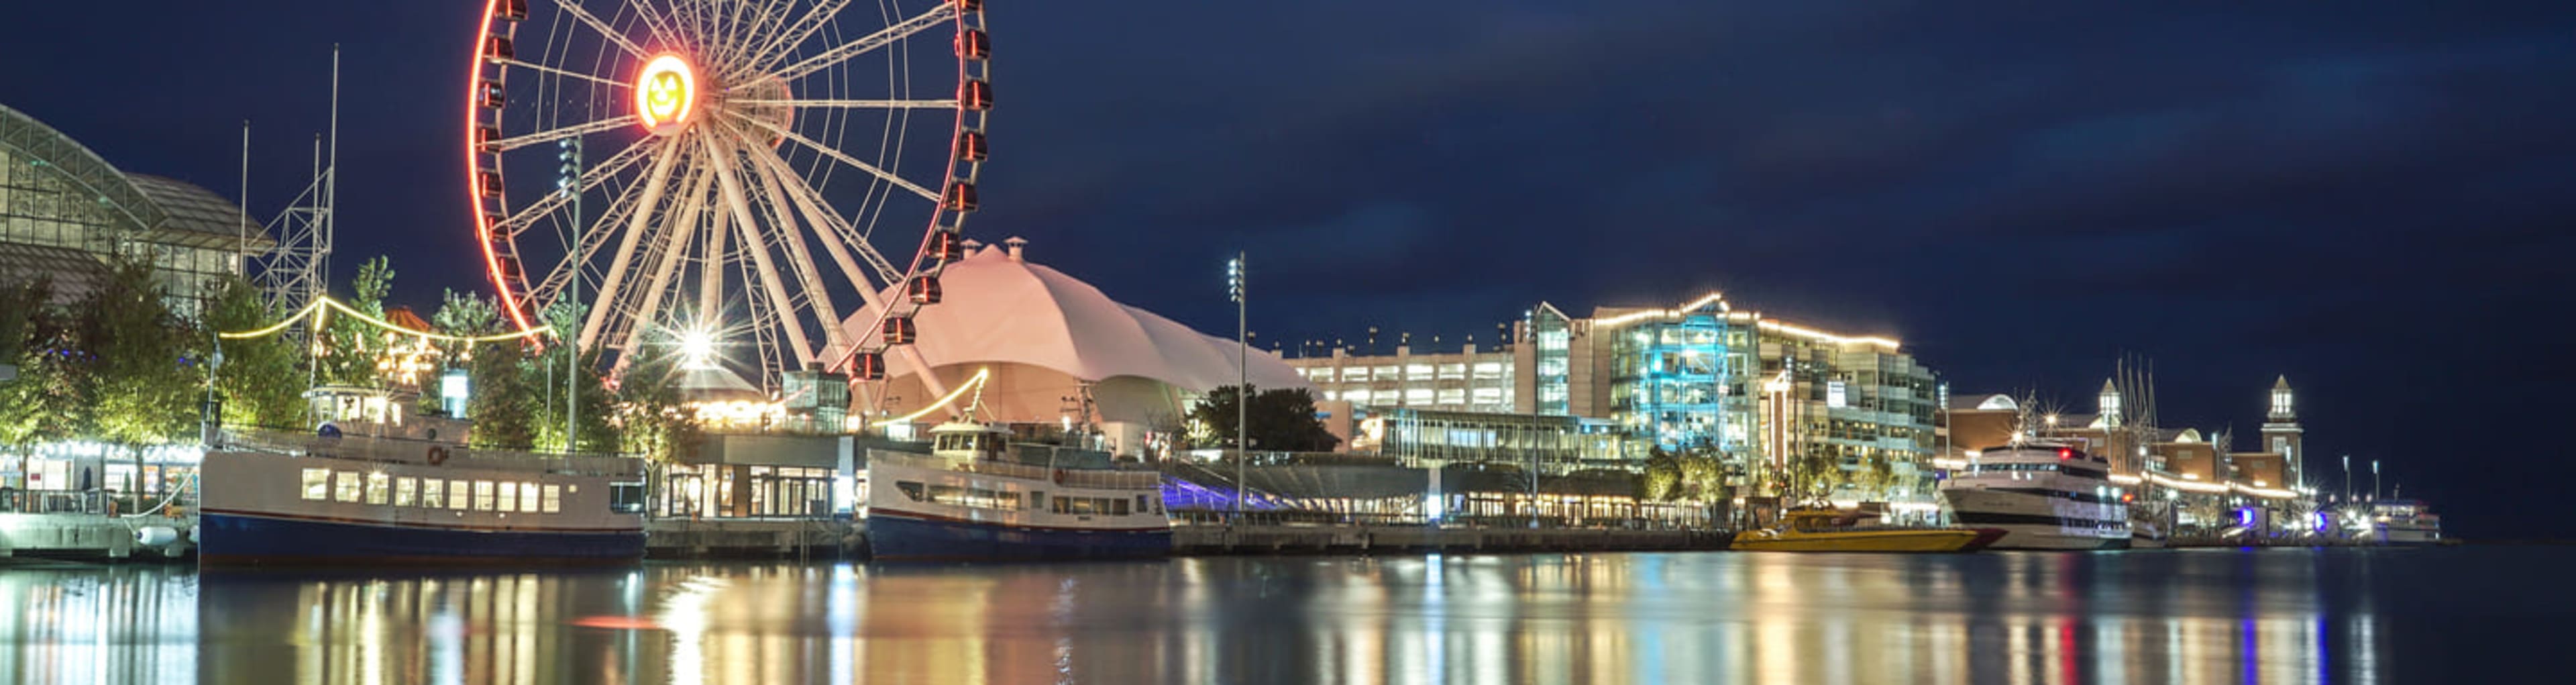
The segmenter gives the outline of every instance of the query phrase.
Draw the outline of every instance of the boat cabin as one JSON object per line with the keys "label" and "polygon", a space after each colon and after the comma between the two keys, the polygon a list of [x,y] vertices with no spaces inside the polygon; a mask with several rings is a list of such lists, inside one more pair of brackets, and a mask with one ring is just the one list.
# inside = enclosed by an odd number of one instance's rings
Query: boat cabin
{"label": "boat cabin", "polygon": [[951,421],[935,427],[931,430],[934,456],[956,462],[987,461],[1006,460],[1010,435],[1007,427],[962,421]]}
{"label": "boat cabin", "polygon": [[317,434],[409,439],[461,444],[465,442],[468,424],[458,420],[418,411],[419,393],[399,390],[343,386],[317,386],[305,392],[312,428]]}

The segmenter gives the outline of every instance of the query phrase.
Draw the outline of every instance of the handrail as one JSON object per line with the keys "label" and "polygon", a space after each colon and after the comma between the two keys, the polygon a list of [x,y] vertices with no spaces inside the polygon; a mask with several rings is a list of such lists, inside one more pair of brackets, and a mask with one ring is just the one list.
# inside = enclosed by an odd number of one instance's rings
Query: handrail
{"label": "handrail", "polygon": [[871,449],[868,455],[870,465],[882,464],[927,470],[949,470],[1022,479],[1050,481],[1063,486],[1105,489],[1146,491],[1159,489],[1162,477],[1159,472],[1070,468],[1051,468],[1046,466],[987,460],[956,462],[946,458],[889,452]]}
{"label": "handrail", "polygon": [[430,464],[432,451],[445,455],[445,465],[607,477],[641,477],[644,472],[644,461],[632,457],[550,453],[468,447],[451,443],[356,435],[331,438],[275,430],[255,429],[225,429],[218,434],[216,449],[235,449],[293,456],[308,456],[402,464]]}

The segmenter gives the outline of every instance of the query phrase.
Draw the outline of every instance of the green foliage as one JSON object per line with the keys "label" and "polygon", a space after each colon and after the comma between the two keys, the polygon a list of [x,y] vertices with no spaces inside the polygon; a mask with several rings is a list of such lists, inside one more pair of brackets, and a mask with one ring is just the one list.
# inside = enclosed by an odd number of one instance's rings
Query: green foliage
{"label": "green foliage", "polygon": [[[441,334],[459,336],[487,335],[500,331],[500,315],[496,305],[491,300],[472,294],[447,290],[440,308],[429,318],[432,330]],[[504,346],[516,347],[519,343],[491,344],[475,344],[442,341],[435,343],[448,368],[468,367],[473,356],[479,352]],[[443,401],[444,384],[430,382],[424,395],[433,405]],[[479,381],[473,380],[469,370],[469,382],[479,390]]]}
{"label": "green foliage", "polygon": [[620,451],[666,462],[678,461],[693,455],[702,432],[693,415],[685,410],[679,385],[681,360],[675,355],[660,359],[639,361],[628,367],[621,377],[616,396],[618,403],[617,420],[621,435]]}
{"label": "green foliage", "polygon": [[88,398],[96,409],[96,436],[105,441],[130,445],[161,444],[190,434],[196,420],[195,406],[204,388],[203,345],[191,339],[204,337],[177,319],[166,306],[149,263],[139,259],[120,259],[110,265],[108,278],[75,307],[75,340],[91,368]]}
{"label": "green foliage", "polygon": [[87,399],[89,369],[85,357],[74,346],[69,323],[61,312],[45,305],[51,291],[44,281],[0,287],[0,317],[0,333],[7,333],[0,346],[11,351],[0,362],[18,365],[18,379],[0,383],[0,444],[22,448],[34,443],[81,437],[94,420],[94,407]]}
{"label": "green foliage", "polygon": [[[1297,451],[1330,451],[1340,442],[1317,419],[1313,396],[1305,389],[1274,389],[1255,393],[1243,419],[1252,438],[1250,448],[1258,450]],[[1223,386],[1213,390],[1191,411],[1190,419],[1213,437],[1215,445],[1236,445],[1239,386]]]}
{"label": "green foliage", "polygon": [[540,403],[535,382],[530,380],[529,365],[519,342],[478,344],[467,364],[472,391],[467,413],[473,424],[471,443],[476,447],[514,449],[531,449],[535,444],[537,415]]}
{"label": "green foliage", "polygon": [[[324,347],[318,360],[320,382],[324,384],[364,387],[379,387],[382,383],[377,367],[378,358],[387,346],[386,333],[372,325],[346,316],[330,317],[323,333]],[[395,273],[386,257],[380,256],[361,264],[353,285],[354,296],[347,303],[353,308],[370,316],[381,317],[384,313],[384,299],[390,292]]]}
{"label": "green foliage", "polygon": [[[218,394],[223,403],[223,423],[233,426],[301,427],[306,410],[302,395],[308,379],[302,366],[305,357],[298,344],[284,334],[256,338],[219,341],[222,361],[215,374]],[[270,326],[289,314],[267,304],[256,286],[236,275],[217,283],[212,304],[206,313],[205,327],[214,332],[251,330]]]}
{"label": "green foliage", "polygon": [[1660,501],[1710,502],[1730,498],[1724,482],[1725,471],[1721,453],[1708,449],[1694,449],[1676,453],[1659,448],[1651,448],[1640,483],[1640,495],[1646,499]]}

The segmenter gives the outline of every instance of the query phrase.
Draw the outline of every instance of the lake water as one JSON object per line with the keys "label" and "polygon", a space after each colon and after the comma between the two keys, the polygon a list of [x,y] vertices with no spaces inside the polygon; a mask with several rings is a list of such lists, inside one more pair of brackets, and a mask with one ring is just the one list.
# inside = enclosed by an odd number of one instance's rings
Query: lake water
{"label": "lake water", "polygon": [[422,572],[198,574],[184,566],[0,565],[0,682],[411,683],[675,682],[680,683],[1136,683],[2271,682],[2566,682],[2557,663],[2576,635],[2576,595],[2565,582],[2576,547],[2441,548],[1901,556],[1716,553],[1178,559],[1162,562],[995,566],[872,566],[861,564],[657,563],[606,572]]}

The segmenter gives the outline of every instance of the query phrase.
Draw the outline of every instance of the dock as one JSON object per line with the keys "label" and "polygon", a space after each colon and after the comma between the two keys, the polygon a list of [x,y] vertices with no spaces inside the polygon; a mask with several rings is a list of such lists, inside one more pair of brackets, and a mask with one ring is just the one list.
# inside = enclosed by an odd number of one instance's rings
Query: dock
{"label": "dock", "polygon": [[722,558],[858,558],[864,556],[863,523],[853,519],[797,517],[747,518],[699,518],[655,517],[646,520],[647,558],[665,559]]}
{"label": "dock", "polygon": [[183,559],[193,551],[190,534],[195,522],[191,518],[129,517],[82,513],[0,513],[0,557],[38,557],[47,558],[157,561]]}

